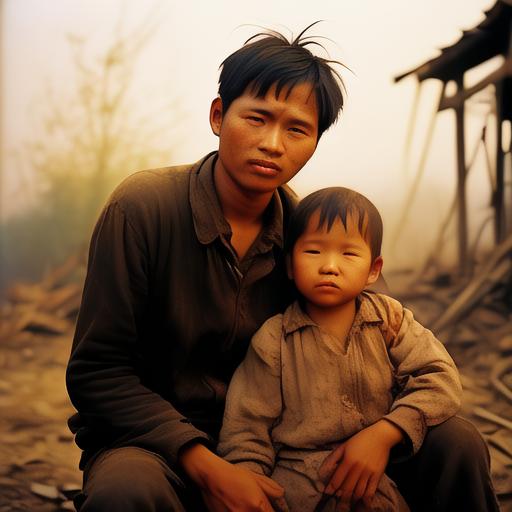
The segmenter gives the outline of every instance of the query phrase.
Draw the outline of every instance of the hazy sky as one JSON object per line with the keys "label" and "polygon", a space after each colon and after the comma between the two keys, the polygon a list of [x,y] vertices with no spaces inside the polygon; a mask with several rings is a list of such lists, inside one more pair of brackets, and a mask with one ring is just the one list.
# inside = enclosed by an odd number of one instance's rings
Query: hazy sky
{"label": "hazy sky", "polygon": [[[352,187],[368,195],[382,211],[386,227],[385,250],[415,172],[424,130],[431,115],[439,83],[427,83],[422,98],[417,135],[407,175],[401,167],[408,119],[416,88],[413,78],[394,84],[392,77],[436,55],[437,49],[455,42],[463,29],[470,28],[483,19],[483,11],[494,4],[494,0],[317,0],[309,2],[259,0],[255,2],[228,0],[161,1],[152,3],[142,0],[4,0],[3,40],[4,60],[4,144],[7,156],[3,168],[15,169],[7,154],[29,137],[37,115],[34,105],[44,96],[47,84],[64,95],[73,81],[69,46],[66,42],[66,33],[85,37],[88,57],[93,61],[111,41],[116,25],[128,34],[146,18],[157,22],[155,32],[140,56],[133,86],[134,109],[159,119],[170,130],[161,133],[160,145],[170,147],[170,158],[161,165],[192,162],[216,147],[217,141],[210,131],[208,123],[209,104],[216,94],[219,63],[257,30],[258,25],[296,34],[313,21],[326,20],[313,30],[333,41],[325,41],[331,57],[343,61],[354,73],[343,71],[348,93],[346,108],[338,124],[325,134],[315,155],[292,183],[300,196],[327,185],[342,185]],[[455,157],[453,113],[447,112],[440,116],[420,194],[404,232],[408,248],[389,255],[388,265],[422,259],[447,208],[455,177]],[[483,172],[481,168],[470,184],[473,213],[485,211],[489,200]],[[17,185],[16,176],[11,175],[3,187],[3,194],[12,197]],[[178,113],[166,107],[173,102],[178,106]]]}

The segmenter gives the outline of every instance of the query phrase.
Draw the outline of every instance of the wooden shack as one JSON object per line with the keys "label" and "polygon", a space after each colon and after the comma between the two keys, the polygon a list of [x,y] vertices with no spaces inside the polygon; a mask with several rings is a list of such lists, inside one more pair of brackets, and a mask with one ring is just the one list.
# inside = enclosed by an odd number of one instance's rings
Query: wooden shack
{"label": "wooden shack", "polygon": [[[464,31],[459,40],[450,46],[443,48],[438,56],[395,78],[396,83],[409,75],[414,75],[420,83],[428,79],[440,80],[443,84],[441,96],[438,107],[438,112],[448,109],[454,109],[456,120],[457,181],[457,221],[459,266],[464,275],[471,265],[468,255],[468,238],[466,184],[468,168],[467,150],[465,144],[465,102],[478,92],[491,85],[494,89],[496,136],[495,148],[496,158],[491,178],[494,231],[494,238],[497,245],[503,244],[507,238],[511,236],[512,226],[507,224],[507,209],[512,202],[511,188],[506,189],[512,178],[511,165],[505,165],[505,155],[511,151],[510,139],[503,148],[504,122],[512,122],[512,0],[498,0],[485,14],[484,20],[472,29]],[[465,76],[466,72],[498,55],[503,56],[503,62],[499,67],[470,87],[465,87]],[[448,96],[446,85],[451,82],[456,83],[456,92]],[[506,194],[510,193],[511,197],[506,200]]]}

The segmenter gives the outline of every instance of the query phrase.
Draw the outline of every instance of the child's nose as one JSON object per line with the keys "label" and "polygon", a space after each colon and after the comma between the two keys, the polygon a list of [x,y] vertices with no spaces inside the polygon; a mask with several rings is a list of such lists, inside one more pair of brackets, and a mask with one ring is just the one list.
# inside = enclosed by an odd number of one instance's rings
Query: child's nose
{"label": "child's nose", "polygon": [[321,274],[327,274],[338,275],[339,273],[339,268],[335,260],[331,258],[326,260],[325,260],[320,269]]}

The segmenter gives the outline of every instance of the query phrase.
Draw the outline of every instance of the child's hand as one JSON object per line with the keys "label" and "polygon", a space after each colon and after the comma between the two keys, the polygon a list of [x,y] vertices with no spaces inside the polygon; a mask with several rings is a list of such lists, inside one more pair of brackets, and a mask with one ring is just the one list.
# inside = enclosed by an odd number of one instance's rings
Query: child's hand
{"label": "child's hand", "polygon": [[362,500],[366,503],[370,504],[388,462],[390,449],[403,439],[402,430],[386,420],[381,420],[376,423],[362,430],[340,445],[325,459],[319,470],[319,477],[326,485],[324,493],[329,494],[336,494],[343,503],[355,503]]}

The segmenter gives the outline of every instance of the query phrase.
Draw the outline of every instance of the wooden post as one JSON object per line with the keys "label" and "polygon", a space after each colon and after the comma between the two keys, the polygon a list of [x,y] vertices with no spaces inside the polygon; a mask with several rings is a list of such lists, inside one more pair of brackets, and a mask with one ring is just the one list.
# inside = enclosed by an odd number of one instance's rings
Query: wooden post
{"label": "wooden post", "polygon": [[503,89],[504,81],[501,80],[495,84],[496,102],[496,187],[493,200],[493,204],[495,211],[495,242],[498,244],[503,241],[505,235],[504,214],[504,153],[502,145],[503,129]]}
{"label": "wooden post", "polygon": [[[467,233],[466,182],[465,145],[464,112],[465,102],[463,102],[455,108],[456,120],[456,140],[457,162],[457,187],[458,209],[458,232],[459,254],[459,267],[461,275],[465,275],[468,271],[467,246],[468,246]],[[463,75],[460,75],[456,80],[458,92],[463,91]]]}

